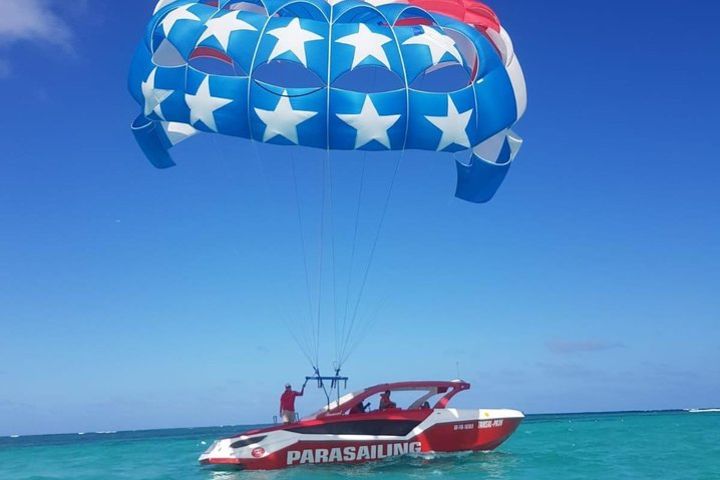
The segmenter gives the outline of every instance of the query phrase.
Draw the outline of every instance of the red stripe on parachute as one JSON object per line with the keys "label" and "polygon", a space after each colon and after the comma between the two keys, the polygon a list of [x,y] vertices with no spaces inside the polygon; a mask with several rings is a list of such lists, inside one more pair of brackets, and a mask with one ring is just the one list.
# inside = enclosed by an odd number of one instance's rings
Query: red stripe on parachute
{"label": "red stripe on parachute", "polygon": [[491,8],[480,2],[473,0],[408,0],[410,4],[417,6],[431,12],[440,13],[472,25],[478,30],[483,32],[489,29],[499,32],[501,25],[499,18]]}

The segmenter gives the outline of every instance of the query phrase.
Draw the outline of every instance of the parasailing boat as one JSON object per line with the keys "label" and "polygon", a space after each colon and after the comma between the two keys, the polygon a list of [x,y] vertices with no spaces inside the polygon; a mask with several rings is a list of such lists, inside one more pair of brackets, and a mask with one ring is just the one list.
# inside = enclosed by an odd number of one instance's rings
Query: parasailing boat
{"label": "parasailing boat", "polygon": [[[488,451],[497,448],[514,432],[524,417],[521,411],[506,409],[454,409],[447,405],[458,394],[469,389],[471,384],[461,380],[446,381],[414,381],[380,384],[341,397],[329,403],[322,409],[296,422],[243,432],[233,437],[217,440],[198,458],[202,465],[234,467],[252,470],[270,470],[310,464],[357,464],[406,455],[423,455],[445,452]],[[401,392],[405,395],[412,393],[414,398],[405,408],[399,408],[393,404],[390,408],[367,410],[365,402],[388,391],[392,393]],[[306,377],[317,381],[330,380],[339,388],[339,381],[347,381],[346,377],[318,377]]]}

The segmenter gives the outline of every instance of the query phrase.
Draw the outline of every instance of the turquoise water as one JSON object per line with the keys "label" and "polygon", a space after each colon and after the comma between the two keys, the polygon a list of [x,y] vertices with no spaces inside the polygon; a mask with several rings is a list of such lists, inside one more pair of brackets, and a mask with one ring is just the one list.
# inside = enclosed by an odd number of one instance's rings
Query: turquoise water
{"label": "turquoise water", "polygon": [[183,429],[0,438],[0,479],[5,480],[157,480],[161,479],[250,480],[332,479],[337,478],[368,479],[521,479],[544,480],[593,479],[665,479],[720,480],[720,413],[659,412],[529,416],[511,439],[494,452],[443,456],[429,459],[404,458],[357,466],[300,467],[276,472],[217,472],[197,465],[196,458],[213,439],[235,433],[244,427]]}

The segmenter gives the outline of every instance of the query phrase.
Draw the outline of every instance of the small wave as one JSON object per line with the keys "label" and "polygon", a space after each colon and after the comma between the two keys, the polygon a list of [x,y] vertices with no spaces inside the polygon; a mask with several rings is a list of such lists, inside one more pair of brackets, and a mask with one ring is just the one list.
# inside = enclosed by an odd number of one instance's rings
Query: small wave
{"label": "small wave", "polygon": [[18,438],[21,436],[19,435],[10,435],[10,438]]}

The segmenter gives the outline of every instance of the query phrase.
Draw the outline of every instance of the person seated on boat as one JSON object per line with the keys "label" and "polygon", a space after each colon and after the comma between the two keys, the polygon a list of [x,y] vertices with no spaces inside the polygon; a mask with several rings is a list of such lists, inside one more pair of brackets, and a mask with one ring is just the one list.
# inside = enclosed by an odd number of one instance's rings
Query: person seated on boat
{"label": "person seated on boat", "polygon": [[295,421],[295,398],[299,396],[303,396],[305,387],[307,382],[303,384],[301,391],[293,391],[290,383],[285,384],[285,389],[280,398],[280,413],[283,423],[291,423]]}
{"label": "person seated on boat", "polygon": [[384,410],[397,408],[396,403],[390,399],[391,390],[386,390],[380,397],[379,410]]}
{"label": "person seated on boat", "polygon": [[361,401],[359,402],[358,402],[350,409],[348,413],[350,414],[365,413],[367,408],[368,408],[369,404],[365,404]]}
{"label": "person seated on boat", "polygon": [[431,408],[430,405],[428,401],[424,401],[419,407],[419,409],[424,410],[430,409]]}

